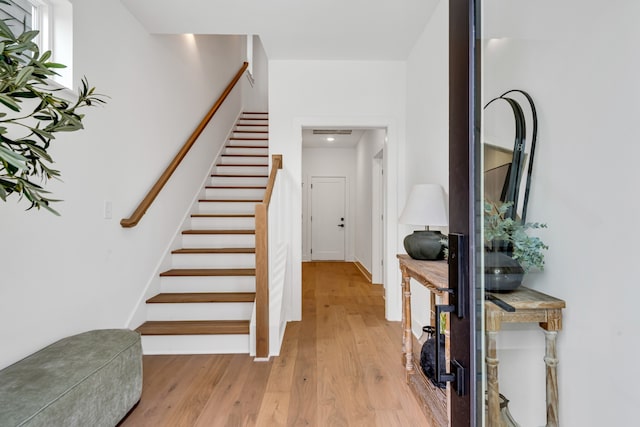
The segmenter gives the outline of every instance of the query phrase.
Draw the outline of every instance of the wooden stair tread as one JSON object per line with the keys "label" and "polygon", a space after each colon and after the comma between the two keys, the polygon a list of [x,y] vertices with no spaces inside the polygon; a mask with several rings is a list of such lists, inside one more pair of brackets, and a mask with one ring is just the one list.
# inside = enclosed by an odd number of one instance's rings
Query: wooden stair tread
{"label": "wooden stair tread", "polygon": [[172,254],[248,254],[255,253],[255,248],[184,248],[172,251]]}
{"label": "wooden stair tread", "polygon": [[268,124],[261,124],[247,123],[244,123],[240,124],[236,124],[236,127],[241,126],[239,127],[245,126],[249,126],[264,127],[268,127]]}
{"label": "wooden stair tread", "polygon": [[144,323],[135,330],[142,335],[205,335],[238,334],[249,334],[249,320],[208,320],[206,321],[149,321]]}
{"label": "wooden stair tread", "polygon": [[258,131],[240,130],[235,130],[232,132],[239,133],[268,133],[268,131]]}
{"label": "wooden stair tread", "polygon": [[230,140],[249,141],[253,140],[260,141],[267,141],[270,139],[268,138],[263,138],[259,137],[253,138],[233,137],[230,138]]}
{"label": "wooden stair tread", "polygon": [[191,217],[194,218],[248,218],[252,217],[251,218],[255,217],[255,214],[247,214],[233,213],[230,213],[226,214],[192,214]]}
{"label": "wooden stair tread", "polygon": [[221,157],[239,157],[258,158],[263,158],[270,157],[266,154],[222,154]]}
{"label": "wooden stair tread", "polygon": [[268,187],[264,186],[222,186],[216,185],[218,186],[205,186],[206,189],[265,189]]}
{"label": "wooden stair tread", "polygon": [[255,167],[266,168],[269,166],[266,164],[218,164],[215,166],[220,167]]}
{"label": "wooden stair tread", "polygon": [[212,174],[211,177],[217,177],[238,178],[268,178],[268,175],[253,175],[233,174]]}
{"label": "wooden stair tread", "polygon": [[220,202],[229,203],[233,202],[240,203],[245,203],[250,202],[255,203],[259,203],[263,201],[262,199],[200,199],[199,202],[205,202],[203,203],[214,202]]}
{"label": "wooden stair tread", "polygon": [[259,149],[268,149],[268,146],[262,145],[226,145],[225,148],[232,148],[232,149],[236,148],[240,148]]}
{"label": "wooden stair tread", "polygon": [[255,301],[255,292],[247,292],[243,293],[161,293],[147,300],[146,303],[223,303],[238,302],[242,303],[253,302]]}
{"label": "wooden stair tread", "polygon": [[240,268],[236,269],[171,269],[160,274],[161,277],[187,277],[191,276],[206,277],[231,276],[255,276],[255,269],[251,268],[244,269]]}
{"label": "wooden stair tread", "polygon": [[241,230],[186,230],[182,231],[182,235],[189,235],[208,234],[212,234],[216,235],[221,234],[227,235],[228,234],[255,234],[255,230],[246,230]]}

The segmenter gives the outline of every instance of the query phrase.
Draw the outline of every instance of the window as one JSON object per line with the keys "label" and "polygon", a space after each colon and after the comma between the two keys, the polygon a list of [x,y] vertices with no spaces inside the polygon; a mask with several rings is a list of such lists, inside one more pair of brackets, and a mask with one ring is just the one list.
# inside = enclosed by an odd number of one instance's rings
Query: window
{"label": "window", "polygon": [[22,22],[28,31],[33,28],[33,4],[27,0],[10,0],[8,5],[3,4],[0,13],[0,18],[4,20],[8,20],[7,23],[14,31],[18,31],[22,30]]}
{"label": "window", "polygon": [[35,40],[39,47],[41,52],[52,50],[52,61],[67,65],[65,69],[57,70],[60,75],[53,78],[55,82],[68,88],[72,87],[72,45],[73,41],[72,34],[72,7],[69,0],[8,0],[8,4],[0,4],[0,19],[10,19],[7,23],[13,30],[15,34],[23,31],[23,25],[26,30],[37,30],[41,32]]}

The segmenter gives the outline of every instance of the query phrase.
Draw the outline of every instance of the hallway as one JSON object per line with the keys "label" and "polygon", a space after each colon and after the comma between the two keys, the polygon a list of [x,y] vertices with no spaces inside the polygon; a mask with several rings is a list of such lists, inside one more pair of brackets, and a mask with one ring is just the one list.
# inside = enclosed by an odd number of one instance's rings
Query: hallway
{"label": "hallway", "polygon": [[427,425],[423,413],[405,383],[401,359],[401,332],[399,322],[387,322],[384,318],[383,287],[367,283],[352,263],[328,262],[303,263],[303,321],[288,323],[280,356],[266,363],[256,363],[248,355],[145,356],[143,394],[140,403],[120,425],[127,426],[378,426],[384,427]]}

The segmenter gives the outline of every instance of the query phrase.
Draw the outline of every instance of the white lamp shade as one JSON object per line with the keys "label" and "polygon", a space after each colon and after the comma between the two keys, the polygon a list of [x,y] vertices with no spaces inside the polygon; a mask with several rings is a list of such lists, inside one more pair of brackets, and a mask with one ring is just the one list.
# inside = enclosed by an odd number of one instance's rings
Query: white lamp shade
{"label": "white lamp shade", "polygon": [[448,226],[448,216],[446,208],[443,188],[437,184],[418,184],[413,186],[399,220],[400,223],[406,224],[428,226]]}

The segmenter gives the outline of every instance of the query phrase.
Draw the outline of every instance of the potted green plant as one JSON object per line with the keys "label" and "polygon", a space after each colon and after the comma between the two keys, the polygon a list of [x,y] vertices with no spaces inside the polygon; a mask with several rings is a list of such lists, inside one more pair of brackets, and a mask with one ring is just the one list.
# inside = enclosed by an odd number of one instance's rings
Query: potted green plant
{"label": "potted green plant", "polygon": [[521,285],[524,275],[533,268],[544,270],[544,251],[549,248],[540,238],[528,235],[528,230],[546,228],[546,224],[536,223],[524,223],[507,215],[509,210],[513,203],[492,203],[485,200],[484,207],[485,275],[485,290],[493,292],[506,292],[514,290]]}
{"label": "potted green plant", "polygon": [[[82,84],[75,99],[70,101],[61,95],[61,88],[56,88],[50,78],[57,74],[55,70],[66,66],[50,61],[52,54],[49,50],[41,54],[38,46],[34,41],[39,32],[23,30],[20,34],[15,34],[10,26],[17,23],[4,18],[0,23],[0,199],[4,201],[13,194],[26,198],[30,203],[30,208],[43,208],[57,214],[50,204],[56,200],[49,197],[49,192],[40,184],[45,180],[60,177],[60,172],[51,167],[53,160],[47,151],[56,133],[77,131],[83,128],[82,121],[85,116],[77,111],[84,107],[104,103],[103,96],[95,93],[95,88],[89,86],[86,78],[82,79]],[[0,0],[0,4],[8,4],[5,0]]]}

